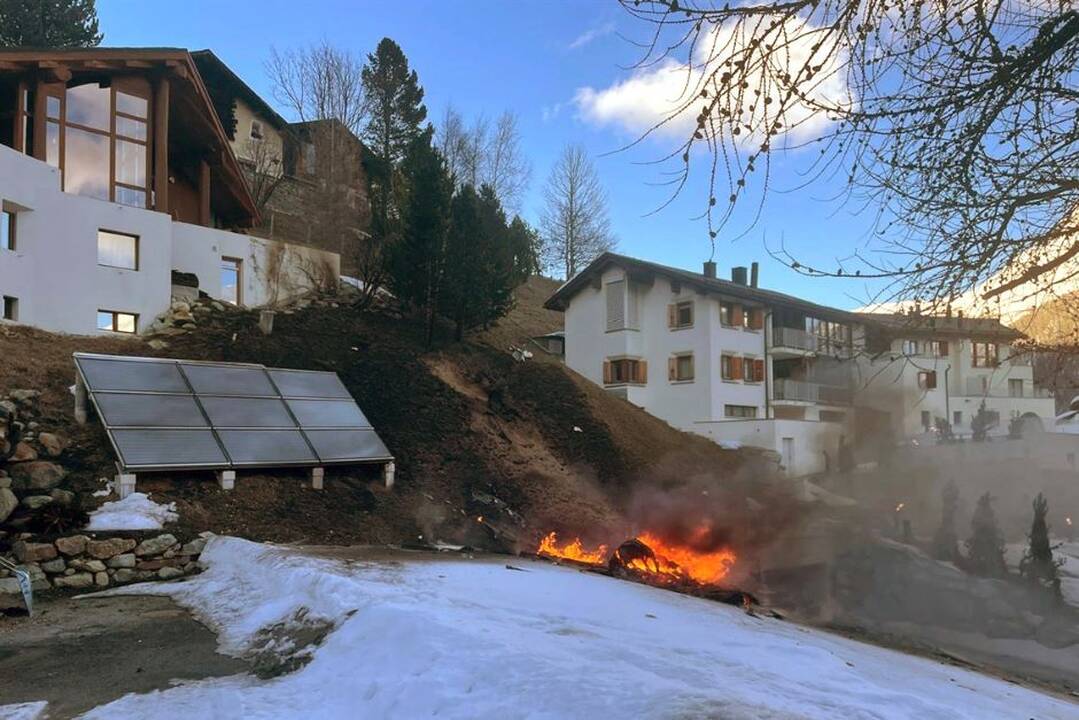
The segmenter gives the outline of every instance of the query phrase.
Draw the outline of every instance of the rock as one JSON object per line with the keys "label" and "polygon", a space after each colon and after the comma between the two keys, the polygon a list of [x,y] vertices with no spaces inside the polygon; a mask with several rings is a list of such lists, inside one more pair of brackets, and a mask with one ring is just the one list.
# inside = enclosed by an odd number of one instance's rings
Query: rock
{"label": "rock", "polygon": [[68,447],[69,441],[62,436],[55,433],[43,432],[38,437],[38,442],[46,454],[51,457],[57,457]]}
{"label": "rock", "polygon": [[105,564],[110,568],[134,568],[136,564],[136,556],[132,553],[125,553],[109,558]]}
{"label": "rock", "polygon": [[0,468],[0,489],[9,489],[12,483],[11,478],[7,476],[6,471]]}
{"label": "rock", "polygon": [[94,574],[94,581],[95,585],[100,586],[108,586],[109,582],[109,577],[107,573],[103,571]]}
{"label": "rock", "polygon": [[66,474],[63,468],[52,462],[39,460],[12,465],[10,470],[14,488],[26,490],[51,490],[60,484]]}
{"label": "rock", "polygon": [[126,568],[122,568],[115,571],[113,578],[114,582],[119,583],[125,583],[130,582],[136,579],[136,572],[132,569]]}
{"label": "rock", "polygon": [[89,560],[81,559],[76,559],[71,561],[70,562],[70,566],[78,571],[82,571],[94,573],[102,572],[106,570],[106,566],[101,560],[93,559]]}
{"label": "rock", "polygon": [[52,503],[53,502],[53,498],[47,495],[30,495],[24,497],[19,504],[30,510],[36,510]]}
{"label": "rock", "polygon": [[176,538],[171,534],[166,533],[157,537],[145,540],[137,545],[134,552],[138,556],[156,555],[164,552],[177,542]]}
{"label": "rock", "polygon": [[73,492],[57,488],[50,491],[49,496],[56,504],[67,507],[73,504],[75,499],[75,495]]}
{"label": "rock", "polygon": [[2,400],[0,403],[0,420],[9,417],[13,417],[17,412],[17,406],[12,400]]}
{"label": "rock", "polygon": [[210,304],[214,311],[223,312],[225,309],[224,305],[217,301],[212,301]]}
{"label": "rock", "polygon": [[57,557],[57,549],[50,543],[30,543],[23,541],[19,541],[14,544],[12,548],[16,557],[21,563],[36,562],[51,560]]}
{"label": "rock", "polygon": [[160,560],[147,560],[138,562],[135,568],[141,571],[156,571],[164,567],[177,567],[183,564],[173,560],[166,559],[164,560],[158,559]]}
{"label": "rock", "polygon": [[207,542],[205,538],[197,538],[183,545],[180,551],[180,554],[185,555],[200,555],[204,549]]}
{"label": "rock", "polygon": [[37,460],[38,456],[36,450],[26,442],[22,441],[17,444],[13,453],[9,458],[9,462],[27,462]]}
{"label": "rock", "polygon": [[92,557],[97,559],[104,560],[129,551],[135,547],[136,543],[133,539],[125,538],[112,538],[104,540],[91,540],[86,543],[86,553]]}
{"label": "rock", "polygon": [[[18,505],[19,501],[14,494],[8,487],[0,486],[0,523],[4,523]],[[8,480],[10,482],[8,478],[1,479],[2,480]]]}
{"label": "rock", "polygon": [[21,590],[16,577],[8,577],[6,578],[0,578],[0,595],[8,594],[17,595],[21,595]]}
{"label": "rock", "polygon": [[181,569],[167,566],[157,570],[157,577],[163,580],[167,580],[182,576],[185,573]]}
{"label": "rock", "polygon": [[63,558],[57,558],[47,561],[41,563],[41,569],[47,573],[56,574],[64,572],[66,568],[66,564]]}
{"label": "rock", "polygon": [[155,350],[162,350],[167,348],[169,344],[165,341],[160,339],[153,339],[148,342],[149,347]]}
{"label": "rock", "polygon": [[56,587],[85,588],[93,585],[95,581],[94,575],[90,573],[84,572],[54,578],[53,582]]}
{"label": "rock", "polygon": [[73,556],[82,554],[85,550],[89,538],[83,535],[77,535],[74,536],[55,539],[55,544],[60,553],[66,556]]}
{"label": "rock", "polygon": [[16,389],[7,394],[9,398],[19,404],[28,404],[40,396],[40,391],[29,389]]}
{"label": "rock", "polygon": [[184,565],[182,569],[185,573],[189,573],[197,570],[199,566],[197,562],[189,562]]}

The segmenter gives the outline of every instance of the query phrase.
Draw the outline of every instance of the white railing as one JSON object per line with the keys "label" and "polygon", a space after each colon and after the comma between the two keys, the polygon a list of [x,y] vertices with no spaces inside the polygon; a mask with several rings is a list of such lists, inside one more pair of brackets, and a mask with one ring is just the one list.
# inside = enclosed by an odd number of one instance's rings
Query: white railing
{"label": "white railing", "polygon": [[817,351],[818,343],[818,337],[803,330],[778,326],[773,328],[773,345],[776,347],[791,348],[813,352]]}
{"label": "white railing", "polygon": [[774,399],[817,403],[822,404],[851,404],[851,393],[849,388],[803,381],[787,379],[776,379],[774,383],[773,394]]}

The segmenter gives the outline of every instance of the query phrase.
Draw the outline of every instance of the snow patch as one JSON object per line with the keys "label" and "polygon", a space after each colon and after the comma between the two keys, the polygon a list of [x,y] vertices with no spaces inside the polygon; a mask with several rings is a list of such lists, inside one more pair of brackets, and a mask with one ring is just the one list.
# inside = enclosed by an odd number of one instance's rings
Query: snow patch
{"label": "snow patch", "polygon": [[722,449],[729,450],[737,450],[742,448],[742,443],[738,441],[732,440],[722,440],[717,443]]}
{"label": "snow patch", "polygon": [[144,493],[135,492],[120,500],[105,503],[90,514],[90,520],[85,529],[97,531],[112,530],[152,530],[161,529],[165,523],[174,522],[179,518],[175,510],[175,504],[161,505],[154,502]]}
{"label": "snow patch", "polygon": [[0,720],[38,720],[38,718],[42,718],[47,707],[47,702],[42,701],[38,702],[22,703],[16,704],[0,705]]}
{"label": "snow patch", "polygon": [[199,559],[209,569],[183,582],[126,587],[106,594],[168,594],[218,632],[221,649],[231,654],[250,656],[268,627],[299,617],[332,621],[334,629],[310,650],[313,659],[292,673],[262,681],[250,674],[181,684],[160,692],[126,696],[89,712],[84,718],[136,718],[219,717],[221,708],[242,708],[246,719],[392,717],[488,718],[699,717],[752,718],[983,718],[1016,716],[1063,720],[1075,717],[1075,705],[995,678],[780,621],[749,616],[736,608],[537,561],[514,560],[525,572],[507,571],[504,559],[472,560],[402,554],[337,558],[215,536]]}

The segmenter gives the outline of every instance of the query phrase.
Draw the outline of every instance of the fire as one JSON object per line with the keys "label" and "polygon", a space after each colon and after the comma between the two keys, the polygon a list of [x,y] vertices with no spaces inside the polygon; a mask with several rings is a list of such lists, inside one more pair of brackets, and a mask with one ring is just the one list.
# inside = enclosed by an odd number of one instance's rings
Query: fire
{"label": "fire", "polygon": [[[725,549],[709,552],[702,552],[686,546],[666,542],[650,532],[643,532],[637,538],[655,553],[659,574],[675,578],[687,578],[702,584],[717,584],[725,577],[736,560],[735,552]],[[635,570],[655,573],[657,568],[652,563],[634,559],[629,565]]]}
{"label": "fire", "polygon": [[895,510],[897,513],[902,511],[905,506],[905,502],[901,502],[896,506]]}
{"label": "fire", "polygon": [[1071,517],[1067,517],[1066,516],[1065,521],[1068,526],[1070,526],[1073,524],[1072,521]]}
{"label": "fire", "polygon": [[600,565],[605,563],[607,559],[608,549],[606,545],[601,545],[593,550],[587,550],[579,538],[567,543],[559,547],[556,534],[553,530],[541,540],[537,553],[555,558],[566,559],[588,564]]}

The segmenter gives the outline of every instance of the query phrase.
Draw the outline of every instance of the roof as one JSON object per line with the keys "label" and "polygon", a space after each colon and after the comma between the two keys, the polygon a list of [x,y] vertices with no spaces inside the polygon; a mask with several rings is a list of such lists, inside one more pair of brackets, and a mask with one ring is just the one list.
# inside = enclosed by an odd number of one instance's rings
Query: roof
{"label": "roof", "polygon": [[858,313],[866,323],[894,333],[923,334],[931,334],[935,336],[960,337],[978,336],[1013,340],[1026,337],[1022,332],[1004,325],[996,318],[974,318],[935,316],[927,316],[915,314],[887,313]]}
{"label": "roof", "polygon": [[237,75],[212,51],[208,49],[204,49],[190,52],[193,58],[204,76],[211,72],[217,72],[221,78],[229,85],[237,96],[241,98],[267,120],[275,128],[281,130],[286,128],[290,124],[276,112],[270,105]]}
{"label": "roof", "polygon": [[220,167],[228,181],[221,184],[227,189],[228,201],[244,215],[231,218],[238,225],[251,225],[259,223],[259,214],[238,161],[231,149],[229,139],[214,108],[213,102],[191,54],[184,48],[164,47],[94,47],[90,48],[0,48],[0,72],[26,70],[53,74],[66,82],[70,77],[70,71],[101,74],[118,71],[145,72],[161,64],[170,70],[174,78],[188,81],[185,85],[191,89],[190,98],[198,107],[197,116],[204,119],[202,134],[214,137],[221,160]]}
{"label": "roof", "polygon": [[570,299],[591,282],[592,278],[600,275],[611,266],[623,267],[629,272],[663,276],[699,291],[737,299],[747,300],[769,306],[782,306],[798,310],[822,319],[846,322],[863,322],[862,318],[856,313],[817,304],[781,293],[717,278],[710,278],[702,274],[638,259],[606,251],[584,269],[564,284],[545,302],[544,307],[553,310],[564,310]]}

